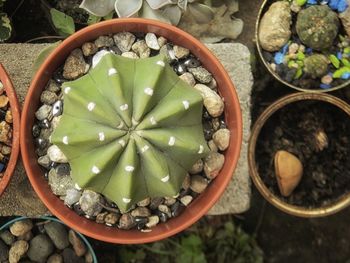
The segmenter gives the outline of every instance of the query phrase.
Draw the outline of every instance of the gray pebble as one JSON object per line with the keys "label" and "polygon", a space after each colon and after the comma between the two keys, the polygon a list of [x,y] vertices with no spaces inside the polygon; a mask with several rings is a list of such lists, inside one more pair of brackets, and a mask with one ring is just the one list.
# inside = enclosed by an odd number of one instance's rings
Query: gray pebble
{"label": "gray pebble", "polygon": [[174,45],[174,48],[173,46],[175,56],[179,59],[181,59],[189,55],[190,52],[189,49],[176,45]]}
{"label": "gray pebble", "polygon": [[0,241],[0,262],[4,262],[8,259],[9,255],[9,249],[5,243],[1,240]]}
{"label": "gray pebble", "polygon": [[98,215],[102,210],[103,208],[101,204],[103,203],[103,199],[101,195],[97,193],[90,190],[84,190],[81,197],[79,201],[81,208],[84,212],[86,215],[91,216],[93,217]]}
{"label": "gray pebble", "polygon": [[151,214],[150,210],[146,207],[137,207],[137,208],[131,211],[131,216],[136,217],[149,217]]}
{"label": "gray pebble", "polygon": [[49,170],[48,178],[49,184],[53,193],[60,196],[66,195],[68,189],[70,189],[74,188],[74,183],[70,175],[61,176],[57,174],[56,170],[53,168]]}
{"label": "gray pebble", "polygon": [[6,230],[1,231],[0,236],[1,240],[7,245],[10,245],[15,242],[16,238],[15,237],[10,231],[6,229]]}
{"label": "gray pebble", "polygon": [[195,192],[196,193],[201,193],[205,190],[208,185],[208,181],[203,177],[199,175],[194,175],[192,176],[191,177],[191,182],[190,186],[191,190]]}
{"label": "gray pebble", "polygon": [[198,60],[194,58],[188,58],[190,59],[186,59],[184,62],[184,65],[188,68],[195,68],[200,66],[201,64],[202,63]]}
{"label": "gray pebble", "polygon": [[64,261],[64,263],[84,263],[84,259],[80,257],[77,256],[74,251],[70,248],[65,248],[62,254]]}
{"label": "gray pebble", "polygon": [[122,53],[130,51],[131,48],[136,38],[132,33],[128,32],[122,32],[115,34],[113,37],[116,45]]}
{"label": "gray pebble", "polygon": [[145,199],[138,202],[137,205],[137,206],[144,207],[148,206],[150,204],[151,200],[151,199],[152,198],[149,197],[145,198]]}
{"label": "gray pebble", "polygon": [[48,257],[54,250],[54,246],[52,242],[48,236],[44,234],[40,234],[36,236],[30,241],[30,246],[27,254],[30,259],[30,260],[38,262],[45,262]]}
{"label": "gray pebble", "polygon": [[53,221],[50,222],[44,225],[44,227],[48,236],[49,236],[56,248],[62,250],[67,247],[69,246],[68,234],[66,229],[65,226],[60,223]]}
{"label": "gray pebble", "polygon": [[189,172],[189,173],[193,174],[197,174],[201,172],[203,169],[204,164],[203,163],[202,159],[199,159],[192,167]]}
{"label": "gray pebble", "polygon": [[188,72],[186,72],[178,77],[181,79],[192,87],[196,84],[196,82],[192,74]]}
{"label": "gray pebble", "polygon": [[50,91],[51,92],[57,93],[58,92],[61,90],[60,86],[53,80],[51,79],[48,84],[46,90]]}
{"label": "gray pebble", "polygon": [[133,59],[138,59],[139,57],[135,52],[131,52],[131,51],[129,52],[125,52],[121,54],[121,56]]}
{"label": "gray pebble", "polygon": [[63,163],[67,163],[68,161],[67,157],[64,154],[56,145],[52,145],[48,148],[47,153],[47,154],[52,162]]}
{"label": "gray pebble", "polygon": [[159,223],[160,220],[158,216],[157,215],[153,215],[149,217],[148,218],[148,222],[146,223],[146,227],[151,228],[155,226]]}
{"label": "gray pebble", "polygon": [[183,205],[187,206],[192,202],[193,198],[191,195],[187,195],[183,196],[180,200],[180,201]]}
{"label": "gray pebble", "polygon": [[144,40],[143,40],[135,42],[132,46],[132,50],[141,58],[145,58],[149,57],[151,52],[150,48],[149,48]]}
{"label": "gray pebble", "polygon": [[49,105],[53,104],[58,98],[58,95],[57,97],[56,93],[46,90],[44,90],[41,95],[40,98],[41,103]]}
{"label": "gray pebble", "polygon": [[164,197],[164,205],[169,206],[173,205],[176,201],[176,198],[170,197]]}
{"label": "gray pebble", "polygon": [[220,129],[213,134],[213,140],[217,147],[222,151],[226,150],[228,148],[230,140],[230,132],[229,130],[225,128],[226,129]]}
{"label": "gray pebble", "polygon": [[86,68],[87,64],[85,62],[82,51],[80,49],[76,49],[71,52],[71,53],[67,58],[64,64],[63,71],[63,77],[69,80],[72,80],[77,78],[85,74],[86,72]]}
{"label": "gray pebble", "polygon": [[[94,42],[94,44],[95,44],[97,48],[108,47],[110,47],[114,45],[114,42],[112,37],[105,36],[101,36],[97,38]],[[96,50],[95,54],[97,52]]]}
{"label": "gray pebble", "polygon": [[66,190],[66,195],[64,201],[65,204],[69,206],[71,206],[78,202],[79,202],[81,196],[81,192],[78,190],[74,188],[73,188]]}
{"label": "gray pebble", "polygon": [[35,115],[38,120],[41,121],[49,117],[50,113],[51,113],[52,107],[49,105],[43,104],[45,105],[43,105],[36,111]]}
{"label": "gray pebble", "polygon": [[69,163],[63,163],[58,165],[57,165],[55,169],[57,174],[60,176],[70,175],[71,168],[70,167]]}
{"label": "gray pebble", "polygon": [[217,152],[210,152],[206,157],[204,160],[204,171],[206,176],[211,179],[215,178],[219,173],[223,166],[225,161],[225,157],[224,155]]}
{"label": "gray pebble", "polygon": [[157,37],[154,33],[147,33],[145,37],[145,40],[148,47],[154,50],[159,50],[160,48]]}
{"label": "gray pebble", "polygon": [[161,36],[158,38],[158,43],[160,47],[162,47],[167,43],[167,39]]}
{"label": "gray pebble", "polygon": [[47,263],[63,263],[63,257],[60,255],[55,253],[55,254],[52,255],[48,258]]}
{"label": "gray pebble", "polygon": [[164,45],[163,48],[162,46],[159,53],[163,55],[164,57],[165,55],[166,60],[171,63],[172,61],[173,63],[176,59],[176,57],[175,57],[173,49],[168,45]]}
{"label": "gray pebble", "polygon": [[105,216],[104,221],[104,223],[107,225],[112,226],[116,225],[118,221],[120,218],[120,214],[114,213],[109,213]]}
{"label": "gray pebble", "polygon": [[224,103],[220,96],[214,91],[207,86],[203,84],[195,84],[194,88],[199,91],[203,98],[203,103],[209,114],[213,117],[218,117],[223,113],[224,109]]}
{"label": "gray pebble", "polygon": [[212,79],[212,75],[206,69],[202,67],[198,67],[194,68],[188,68],[188,71],[192,73],[194,75],[195,79],[202,83],[210,83]]}
{"label": "gray pebble", "polygon": [[100,224],[104,224],[105,222],[105,217],[107,216],[108,212],[101,212],[103,213],[99,213],[96,217],[96,220],[95,218],[96,223]]}
{"label": "gray pebble", "polygon": [[119,228],[122,229],[127,230],[132,228],[137,225],[136,224],[134,217],[129,213],[127,213],[122,215],[119,221]]}
{"label": "gray pebble", "polygon": [[169,207],[165,205],[161,204],[163,205],[159,205],[158,208],[159,211],[166,214],[169,219],[171,216],[171,211]]}
{"label": "gray pebble", "polygon": [[85,42],[87,43],[84,43],[82,47],[82,51],[84,56],[90,56],[95,54],[98,50],[98,48],[95,43],[89,42]]}

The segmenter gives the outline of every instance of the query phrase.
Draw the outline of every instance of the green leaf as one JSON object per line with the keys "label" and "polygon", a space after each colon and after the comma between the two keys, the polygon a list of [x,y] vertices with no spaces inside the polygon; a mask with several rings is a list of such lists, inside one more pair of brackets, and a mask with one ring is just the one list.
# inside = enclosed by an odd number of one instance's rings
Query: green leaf
{"label": "green leaf", "polygon": [[294,77],[294,79],[298,79],[302,76],[303,72],[304,71],[300,68],[298,68],[296,73]]}
{"label": "green leaf", "polygon": [[299,61],[303,61],[305,58],[305,54],[300,51],[297,53],[297,58]]}
{"label": "green leaf", "polygon": [[3,42],[7,40],[11,37],[12,31],[11,23],[9,18],[8,17],[6,13],[0,13],[0,42]]}
{"label": "green leaf", "polygon": [[101,17],[96,16],[92,14],[89,14],[88,21],[87,19],[87,24],[90,25],[94,24],[100,21],[101,19]]}
{"label": "green leaf", "polygon": [[350,68],[348,67],[343,67],[337,70],[333,73],[333,78],[341,78],[341,76],[345,73],[350,73]]}
{"label": "green leaf", "polygon": [[344,54],[350,54],[350,47],[346,47],[345,49],[344,47]]}
{"label": "green leaf", "polygon": [[341,59],[341,60],[344,66],[349,67],[350,69],[350,61],[348,59],[344,58]]}
{"label": "green leaf", "polygon": [[338,69],[340,65],[340,61],[339,60],[336,56],[332,54],[332,55],[329,56],[329,58],[334,67]]}
{"label": "green leaf", "polygon": [[32,71],[33,75],[35,74],[41,65],[45,60],[52,52],[62,41],[58,41],[48,46],[42,50],[36,58],[34,62],[32,67]]}
{"label": "green leaf", "polygon": [[302,6],[306,4],[307,0],[296,0],[297,4],[300,6]]}
{"label": "green leaf", "polygon": [[64,14],[66,13],[61,12],[54,8],[51,8],[50,11],[52,21],[59,34],[66,37],[74,33],[75,31],[75,26],[73,18],[68,15]]}

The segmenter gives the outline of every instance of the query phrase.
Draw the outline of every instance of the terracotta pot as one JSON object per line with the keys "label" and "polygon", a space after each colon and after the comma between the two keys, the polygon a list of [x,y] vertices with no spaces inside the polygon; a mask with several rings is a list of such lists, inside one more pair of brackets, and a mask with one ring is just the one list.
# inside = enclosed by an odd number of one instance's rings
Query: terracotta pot
{"label": "terracotta pot", "polygon": [[350,205],[350,193],[343,196],[329,205],[316,208],[308,208],[292,205],[283,201],[277,196],[275,195],[267,188],[259,174],[256,162],[255,154],[257,141],[261,130],[271,116],[276,112],[287,105],[298,101],[309,100],[313,100],[322,101],[334,105],[345,112],[350,118],[350,105],[340,99],[330,95],[322,93],[293,93],[295,94],[288,95],[276,101],[261,114],[254,125],[252,129],[248,150],[248,160],[250,172],[250,175],[255,185],[264,198],[277,208],[286,213],[297,216],[310,218],[313,217],[321,217],[336,213],[341,210]]}
{"label": "terracotta pot", "polygon": [[[77,236],[83,241],[86,247],[87,251],[89,251],[91,254],[93,259],[93,263],[97,263],[98,262],[94,251],[91,245],[87,239],[81,234],[77,232],[76,231]],[[0,231],[7,229],[9,229],[13,223],[14,224],[16,222],[24,220],[24,219],[28,219],[28,217],[18,217],[16,218],[11,220],[6,223],[0,227]],[[65,225],[63,222],[53,217],[48,217],[44,216],[39,218],[34,218],[34,220],[51,221],[57,222],[61,224]]]}
{"label": "terracotta pot", "polygon": [[260,58],[264,65],[272,76],[277,80],[283,84],[294,89],[299,91],[310,92],[315,92],[319,93],[326,92],[331,92],[345,87],[349,85],[350,84],[350,80],[346,81],[342,84],[328,89],[320,89],[322,88],[314,89],[306,89],[299,87],[287,82],[280,77],[276,72],[272,70],[268,63],[265,59],[262,53],[263,51],[259,41],[258,32],[260,24],[260,21],[264,14],[268,9],[270,5],[274,2],[277,2],[274,0],[264,0],[262,3],[257,17],[255,29],[255,35],[257,50]]}
{"label": "terracotta pot", "polygon": [[[193,37],[177,28],[157,21],[134,18],[130,19],[116,19],[96,24],[79,31],[65,40],[62,44],[58,46],[39,69],[32,82],[23,108],[22,153],[25,168],[31,183],[40,198],[51,212],[72,228],[90,237],[108,242],[119,243],[143,243],[156,241],[173,235],[185,229],[194,223],[206,213],[215,203],[224,191],[231,178],[239,156],[242,139],[242,123],[239,103],[234,86],[222,65],[206,47]],[[35,153],[34,142],[31,130],[35,119],[34,115],[39,105],[39,99],[40,95],[55,69],[64,63],[65,59],[73,49],[79,47],[84,43],[95,39],[101,35],[116,33],[121,31],[140,32],[151,32],[164,37],[170,41],[190,49],[193,54],[200,59],[202,63],[213,75],[217,81],[219,91],[225,99],[225,115],[227,124],[232,134],[229,147],[225,153],[226,161],[222,170],[215,180],[211,183],[204,193],[194,200],[188,208],[179,216],[156,226],[148,234],[135,230],[125,231],[101,225],[77,215],[75,212],[66,207],[60,199],[53,194],[45,178],[43,172],[37,163],[37,157]]]}
{"label": "terracotta pot", "polygon": [[17,97],[11,81],[7,73],[2,65],[0,63],[0,79],[4,87],[7,96],[9,100],[9,104],[12,112],[13,118],[13,122],[12,129],[13,127],[12,140],[12,148],[10,156],[9,162],[3,176],[0,180],[0,196],[1,196],[8,184],[12,176],[18,159],[20,146],[20,109]]}

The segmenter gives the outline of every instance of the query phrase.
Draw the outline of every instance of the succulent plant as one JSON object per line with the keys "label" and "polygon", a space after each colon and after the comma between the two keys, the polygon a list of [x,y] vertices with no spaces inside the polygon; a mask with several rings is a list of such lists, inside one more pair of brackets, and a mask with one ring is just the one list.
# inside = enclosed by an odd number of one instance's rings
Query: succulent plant
{"label": "succulent plant", "polygon": [[11,22],[7,14],[3,12],[3,6],[6,1],[7,0],[0,0],[0,43],[5,41],[9,39],[11,37],[12,33],[12,29]]}
{"label": "succulent plant", "polygon": [[74,81],[66,82],[62,85],[64,96],[64,110],[59,124],[52,134],[51,141],[61,149],[68,159],[72,169],[71,177],[80,187],[100,193],[116,203],[121,211],[125,212],[137,202],[148,197],[167,196],[176,195],[179,191],[185,176],[195,162],[208,154],[208,147],[203,135],[202,122],[202,112],[203,104],[201,95],[178,77],[167,63],[165,58],[160,55],[149,58],[135,60],[115,55],[104,50],[103,55],[99,62],[93,65],[88,74]]}
{"label": "succulent plant", "polygon": [[80,7],[92,14],[96,16],[102,17],[107,15],[115,10],[119,17],[130,17],[135,15],[137,16],[159,20],[176,25],[178,24],[183,13],[187,11],[195,18],[197,22],[202,23],[209,22],[213,17],[213,11],[209,6],[199,3],[198,0],[127,0],[129,1],[121,0],[106,0],[102,1],[88,0],[83,0]]}
{"label": "succulent plant", "polygon": [[314,49],[319,50],[323,50],[331,47],[338,33],[339,25],[339,20],[337,14],[333,11],[326,5],[314,5],[302,10],[298,13],[296,25],[296,30],[299,37],[302,42],[308,46]]}
{"label": "succulent plant", "polygon": [[311,76],[311,78],[316,78],[324,76],[327,73],[329,61],[328,61],[327,57],[321,54],[315,54],[305,58],[304,63],[304,69],[307,74]]}

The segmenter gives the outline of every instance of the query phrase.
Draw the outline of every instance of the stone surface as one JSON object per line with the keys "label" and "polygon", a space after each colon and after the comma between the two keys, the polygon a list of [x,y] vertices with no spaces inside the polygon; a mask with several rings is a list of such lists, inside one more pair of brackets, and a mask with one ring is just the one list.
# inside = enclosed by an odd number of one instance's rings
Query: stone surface
{"label": "stone surface", "polygon": [[[247,146],[249,135],[251,122],[250,115],[250,96],[253,80],[250,64],[250,53],[247,47],[241,44],[208,44],[209,49],[215,54],[226,69],[234,84],[239,97],[243,116],[243,142],[240,157],[235,174],[225,192],[217,203],[208,213],[213,214],[242,213],[249,209],[251,192],[247,160]],[[23,161],[19,160],[11,181],[4,193],[0,199],[0,216],[7,216],[18,215],[33,216],[48,215],[50,214],[34,192],[25,174],[22,162]],[[0,60],[8,72],[12,80],[20,102],[22,105],[28,89],[32,75],[32,68],[33,62],[37,55],[48,44],[0,44]]]}
{"label": "stone surface", "polygon": [[347,1],[348,5],[348,8],[343,12],[339,14],[339,18],[340,18],[345,30],[346,31],[348,36],[350,37],[350,0]]}

